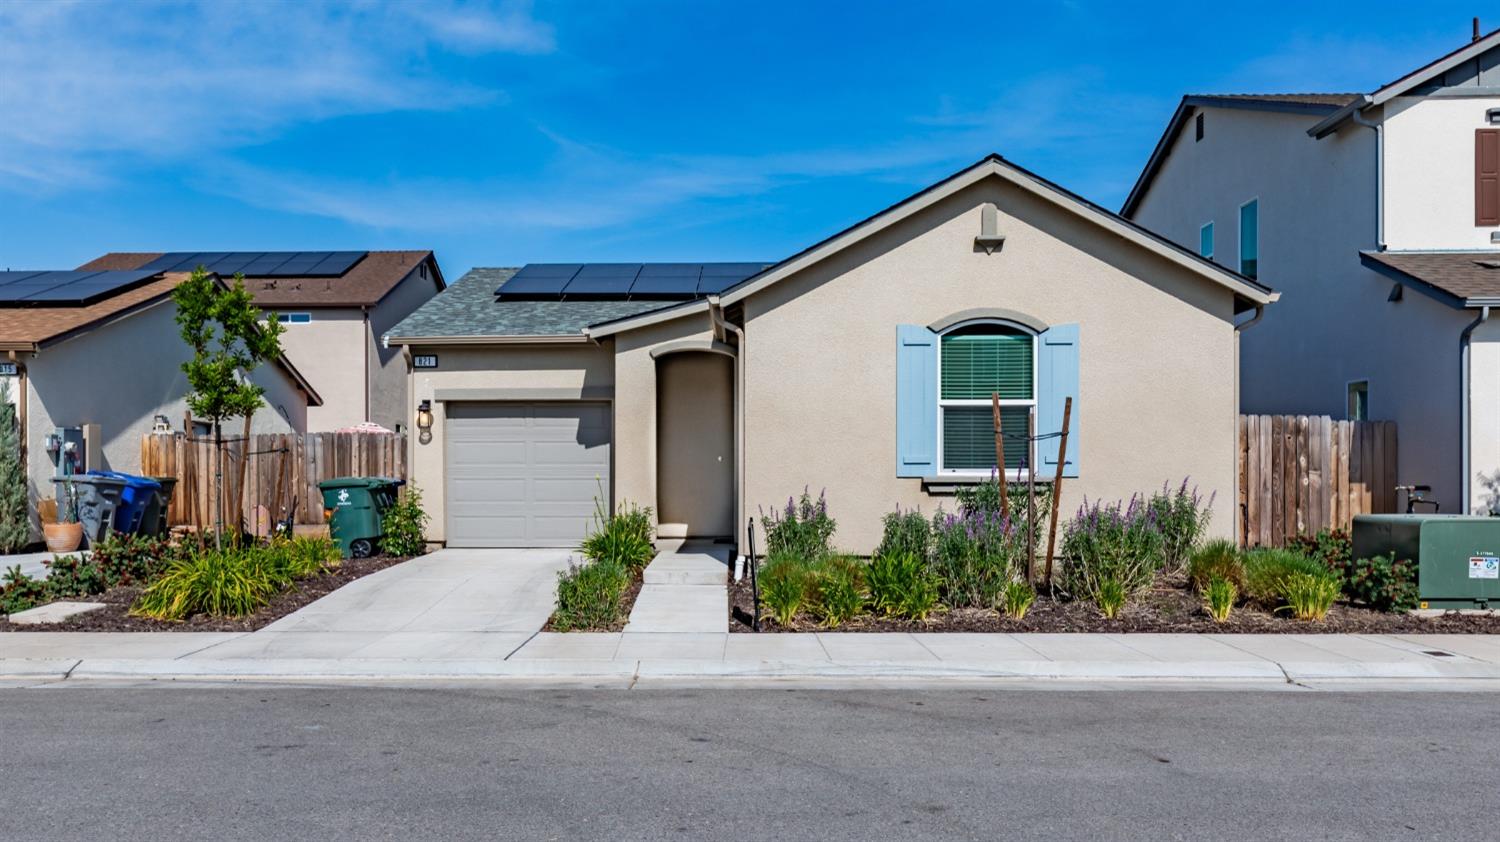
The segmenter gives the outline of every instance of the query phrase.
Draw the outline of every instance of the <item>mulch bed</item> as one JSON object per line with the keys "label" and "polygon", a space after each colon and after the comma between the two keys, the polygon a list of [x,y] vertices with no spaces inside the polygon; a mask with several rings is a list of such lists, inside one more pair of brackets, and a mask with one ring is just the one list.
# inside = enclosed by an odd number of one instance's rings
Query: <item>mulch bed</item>
{"label": "mulch bed", "polygon": [[[1342,603],[1335,606],[1323,622],[1300,621],[1248,605],[1237,605],[1226,623],[1215,623],[1205,612],[1201,599],[1181,582],[1163,579],[1154,589],[1125,607],[1115,619],[1105,620],[1091,603],[1060,601],[1040,594],[1024,619],[1017,621],[993,610],[955,609],[933,614],[927,621],[921,622],[865,615],[837,626],[837,632],[1144,633],[1274,633],[1325,634],[1410,633],[1500,633],[1500,616],[1463,615],[1452,613],[1430,618],[1380,612]],[[751,632],[752,602],[749,579],[730,585],[731,632]],[[782,627],[763,612],[761,619],[762,633],[829,631],[810,618],[801,617],[789,627]]]}
{"label": "mulch bed", "polygon": [[379,556],[365,559],[344,559],[338,567],[318,576],[298,581],[256,613],[240,618],[225,618],[196,615],[178,624],[130,616],[127,611],[143,589],[138,586],[121,586],[91,597],[78,597],[74,601],[105,602],[106,608],[80,615],[61,623],[37,625],[19,625],[0,621],[0,632],[247,632],[257,630],[358,579],[407,560],[407,557]]}
{"label": "mulch bed", "polygon": [[[644,568],[634,572],[631,582],[622,596],[622,608],[619,621],[605,626],[585,629],[581,628],[570,629],[567,633],[580,632],[618,632],[623,630],[643,585],[643,576]],[[554,626],[552,617],[550,616],[542,631],[553,632],[559,631]]]}

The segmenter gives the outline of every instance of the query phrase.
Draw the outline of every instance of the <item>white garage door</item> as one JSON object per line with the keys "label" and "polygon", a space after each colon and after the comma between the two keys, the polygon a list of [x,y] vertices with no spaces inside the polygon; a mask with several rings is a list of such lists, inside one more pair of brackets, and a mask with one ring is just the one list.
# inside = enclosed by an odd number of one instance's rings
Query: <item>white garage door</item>
{"label": "white garage door", "polygon": [[579,402],[552,404],[491,404],[449,403],[445,422],[447,543],[456,547],[547,547],[576,546],[590,527],[600,489],[607,498],[610,487],[610,413],[608,404]]}

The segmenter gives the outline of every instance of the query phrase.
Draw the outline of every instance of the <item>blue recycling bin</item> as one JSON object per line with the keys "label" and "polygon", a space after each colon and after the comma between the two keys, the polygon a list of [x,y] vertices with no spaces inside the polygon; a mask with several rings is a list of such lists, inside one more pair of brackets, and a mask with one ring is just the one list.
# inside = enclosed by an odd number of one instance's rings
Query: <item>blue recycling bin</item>
{"label": "blue recycling bin", "polygon": [[110,471],[90,470],[87,475],[107,477],[123,481],[125,485],[120,494],[120,499],[114,513],[114,527],[116,531],[124,533],[136,533],[140,531],[148,507],[155,502],[162,489],[161,483],[154,479]]}

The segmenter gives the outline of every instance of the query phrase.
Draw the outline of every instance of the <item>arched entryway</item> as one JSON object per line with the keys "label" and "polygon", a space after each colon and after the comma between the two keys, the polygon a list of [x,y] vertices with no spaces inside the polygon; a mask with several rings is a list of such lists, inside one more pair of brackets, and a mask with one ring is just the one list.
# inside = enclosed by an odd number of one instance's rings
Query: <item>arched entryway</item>
{"label": "arched entryway", "polygon": [[702,349],[663,354],[657,358],[657,510],[659,524],[685,525],[687,537],[719,538],[734,535],[734,358],[726,354]]}

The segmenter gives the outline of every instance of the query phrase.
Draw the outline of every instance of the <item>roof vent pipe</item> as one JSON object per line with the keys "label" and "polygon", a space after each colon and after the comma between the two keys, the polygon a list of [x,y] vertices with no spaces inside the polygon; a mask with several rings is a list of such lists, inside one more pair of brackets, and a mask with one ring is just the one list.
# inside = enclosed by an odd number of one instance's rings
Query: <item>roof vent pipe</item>
{"label": "roof vent pipe", "polygon": [[1481,34],[1479,18],[1476,16],[1472,18],[1472,32],[1471,41],[1476,42],[1480,40]]}

